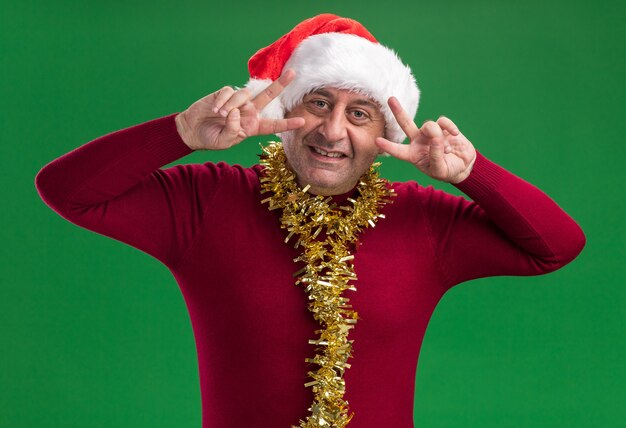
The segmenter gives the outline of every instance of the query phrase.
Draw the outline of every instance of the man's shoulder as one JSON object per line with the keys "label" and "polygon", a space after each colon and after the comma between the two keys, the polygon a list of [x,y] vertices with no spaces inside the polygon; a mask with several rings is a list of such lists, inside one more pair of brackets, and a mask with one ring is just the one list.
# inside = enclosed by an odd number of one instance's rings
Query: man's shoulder
{"label": "man's shoulder", "polygon": [[258,191],[259,185],[259,177],[262,167],[258,165],[247,167],[222,161],[216,162],[209,161],[202,163],[197,163],[179,164],[166,169],[165,172],[172,177],[177,177],[181,180],[187,181],[199,191],[204,191],[201,189],[215,189],[219,188],[232,189],[237,189],[237,194],[242,194],[248,189],[251,191]]}
{"label": "man's shoulder", "polygon": [[408,181],[394,181],[390,182],[391,187],[393,188],[398,197],[402,197],[413,196],[418,194],[428,188],[415,181],[410,180]]}
{"label": "man's shoulder", "polygon": [[177,165],[176,168],[181,168],[185,169],[192,174],[220,180],[229,179],[236,179],[257,180],[261,169],[261,165],[253,165],[249,167],[246,167],[239,164],[233,164],[223,161],[215,162],[210,161],[202,163],[194,163]]}
{"label": "man's shoulder", "polygon": [[457,203],[462,200],[466,200],[463,196],[459,196],[434,187],[432,184],[424,185],[412,180],[399,182],[400,181],[395,181],[390,183],[392,187],[397,195],[396,199],[398,203],[396,205],[410,204],[415,203],[423,204],[444,203]]}

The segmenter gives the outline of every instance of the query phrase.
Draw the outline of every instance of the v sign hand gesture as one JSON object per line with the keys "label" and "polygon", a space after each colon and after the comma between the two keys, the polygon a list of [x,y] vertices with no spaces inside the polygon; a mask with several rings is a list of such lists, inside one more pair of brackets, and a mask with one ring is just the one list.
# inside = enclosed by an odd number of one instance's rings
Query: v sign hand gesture
{"label": "v sign hand gesture", "polygon": [[476,158],[476,150],[470,141],[463,135],[449,118],[442,116],[436,122],[426,121],[420,129],[407,114],[395,97],[390,97],[388,103],[398,123],[410,140],[409,144],[398,144],[380,137],[375,140],[380,149],[399,159],[407,161],[413,164],[421,171],[432,178],[449,183],[459,183],[469,176]]}
{"label": "v sign hand gesture", "polygon": [[188,109],[176,116],[177,129],[184,142],[193,150],[220,150],[229,148],[252,136],[259,135],[274,134],[298,128],[304,125],[304,119],[300,117],[285,119],[268,119],[260,117],[260,113],[264,107],[280,94],[283,89],[294,79],[296,73],[292,70],[288,70],[278,79],[271,84],[263,91],[251,100],[251,92],[246,88],[235,91],[232,87],[227,86],[193,103]]}

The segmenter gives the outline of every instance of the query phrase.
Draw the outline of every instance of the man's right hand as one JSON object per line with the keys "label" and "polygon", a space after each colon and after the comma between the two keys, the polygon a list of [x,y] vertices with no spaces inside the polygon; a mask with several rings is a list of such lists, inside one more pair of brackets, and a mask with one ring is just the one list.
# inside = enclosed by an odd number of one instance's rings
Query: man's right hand
{"label": "man's right hand", "polygon": [[193,150],[223,150],[238,144],[246,138],[257,135],[274,134],[302,127],[305,123],[304,118],[298,117],[283,119],[270,119],[260,118],[260,112],[268,104],[294,79],[296,73],[292,70],[287,70],[283,75],[255,97],[251,99],[250,91],[244,88],[237,91],[227,86],[195,102],[186,110],[175,117],[178,132],[185,143]]}

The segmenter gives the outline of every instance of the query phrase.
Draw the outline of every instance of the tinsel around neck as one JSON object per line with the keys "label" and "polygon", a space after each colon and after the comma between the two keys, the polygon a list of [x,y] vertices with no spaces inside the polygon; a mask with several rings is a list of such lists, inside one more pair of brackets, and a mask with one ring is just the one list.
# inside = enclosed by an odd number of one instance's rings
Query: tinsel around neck
{"label": "tinsel around neck", "polygon": [[378,211],[396,195],[387,181],[378,177],[377,168],[379,164],[375,162],[359,181],[356,190],[357,196],[347,199],[348,205],[338,207],[331,196],[312,195],[308,193],[309,185],[302,189],[297,185],[295,173],[288,166],[282,144],[271,143],[263,149],[260,162],[264,167],[260,192],[271,195],[261,201],[268,204],[269,210],[281,209],[280,227],[287,230],[286,244],[295,236],[294,248],[302,247],[302,253],[294,262],[304,262],[306,266],[294,274],[296,285],[303,285],[309,300],[308,308],[323,328],[315,332],[320,336],[308,342],[316,346],[314,358],[307,358],[306,362],[319,367],[307,373],[311,380],[304,385],[313,389],[314,401],[309,409],[311,413],[305,420],[300,420],[300,428],[334,427],[341,428],[346,426],[355,414],[348,414],[348,402],[343,399],[346,387],[343,375],[350,366],[347,360],[352,357],[352,341],[346,338],[358,319],[358,315],[342,292],[348,290],[357,291],[352,282],[356,281],[351,250],[363,229],[375,226],[376,222],[385,216]]}

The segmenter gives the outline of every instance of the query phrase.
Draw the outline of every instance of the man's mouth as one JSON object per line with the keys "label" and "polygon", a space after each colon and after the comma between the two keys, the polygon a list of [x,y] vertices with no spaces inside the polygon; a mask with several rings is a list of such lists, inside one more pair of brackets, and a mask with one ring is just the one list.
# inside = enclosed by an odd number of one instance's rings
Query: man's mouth
{"label": "man's mouth", "polygon": [[311,150],[312,151],[323,156],[331,158],[338,158],[345,157],[345,155],[341,153],[337,152],[329,152],[314,146],[309,146]]}

